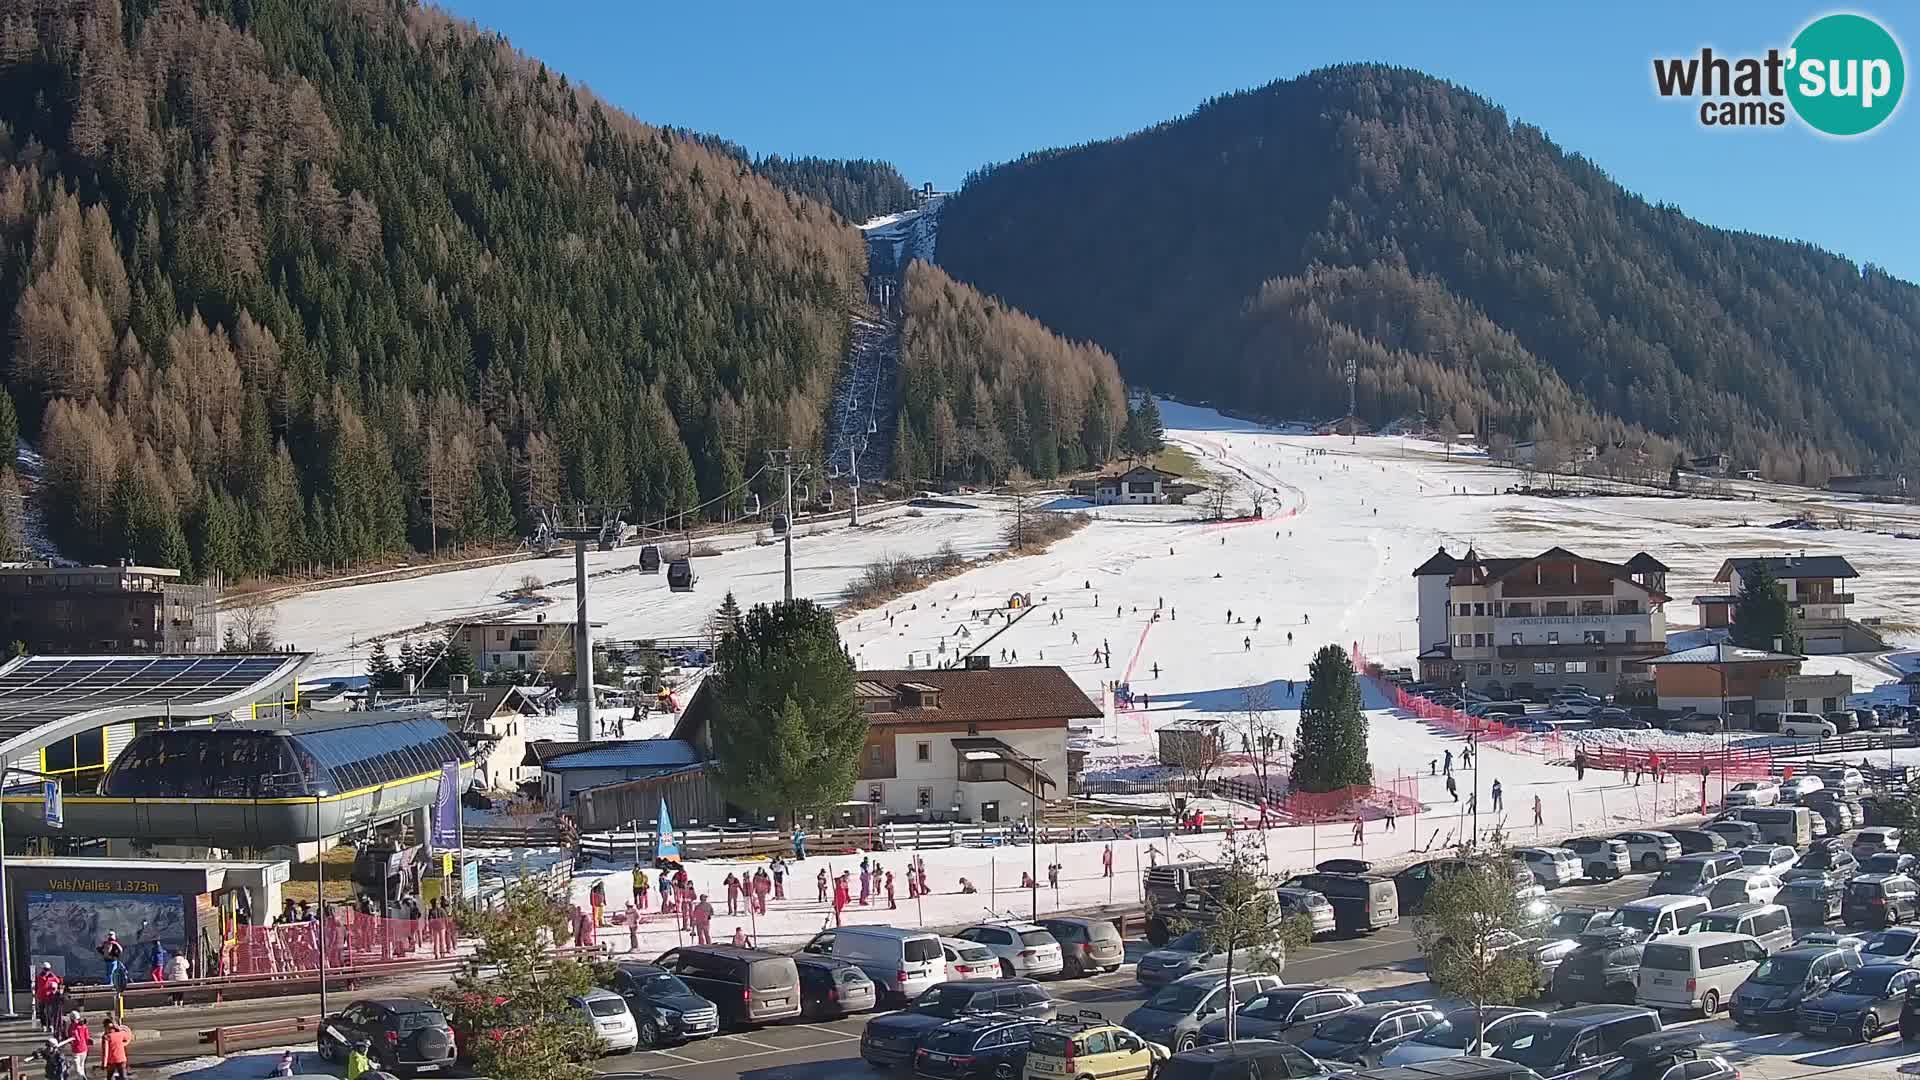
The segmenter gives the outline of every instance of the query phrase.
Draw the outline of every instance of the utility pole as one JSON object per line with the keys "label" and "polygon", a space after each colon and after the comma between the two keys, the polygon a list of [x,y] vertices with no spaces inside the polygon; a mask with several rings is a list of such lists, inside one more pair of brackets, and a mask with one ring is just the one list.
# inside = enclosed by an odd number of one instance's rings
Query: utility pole
{"label": "utility pole", "polygon": [[784,495],[782,501],[788,521],[784,539],[784,599],[790,603],[794,600],[792,549],[792,538],[797,525],[797,515],[793,502],[793,472],[796,464],[800,464],[804,472],[804,462],[797,462],[795,450],[788,448],[767,451],[770,467],[780,468],[783,472]]}
{"label": "utility pole", "polygon": [[589,609],[589,576],[586,556],[588,544],[598,542],[605,533],[607,518],[615,514],[612,510],[602,511],[603,521],[590,525],[583,507],[576,512],[576,524],[556,527],[551,531],[556,538],[573,541],[574,546],[576,617],[574,629],[576,716],[576,739],[587,743],[595,738],[595,712],[597,692],[594,681],[593,648]]}
{"label": "utility pole", "polygon": [[852,509],[850,521],[850,525],[857,527],[859,523],[859,502],[860,492],[859,455],[865,444],[864,438],[859,448],[849,448],[849,454],[851,463],[852,483]]}
{"label": "utility pole", "polygon": [[1356,399],[1357,361],[1350,357],[1347,361],[1345,367],[1345,379],[1349,394],[1349,405],[1348,422],[1350,438],[1350,445],[1357,443],[1357,414]]}

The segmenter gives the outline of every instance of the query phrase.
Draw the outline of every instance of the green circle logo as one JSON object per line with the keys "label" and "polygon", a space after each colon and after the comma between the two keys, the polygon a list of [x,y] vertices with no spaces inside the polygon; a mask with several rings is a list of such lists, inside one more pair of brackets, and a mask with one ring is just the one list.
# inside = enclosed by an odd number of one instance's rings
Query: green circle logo
{"label": "green circle logo", "polygon": [[1871,131],[1893,115],[1904,89],[1904,59],[1898,43],[1887,30],[1870,18],[1853,14],[1833,14],[1819,18],[1802,29],[1792,43],[1793,55],[1787,89],[1791,105],[1803,121],[1818,131],[1834,136],[1855,136]]}

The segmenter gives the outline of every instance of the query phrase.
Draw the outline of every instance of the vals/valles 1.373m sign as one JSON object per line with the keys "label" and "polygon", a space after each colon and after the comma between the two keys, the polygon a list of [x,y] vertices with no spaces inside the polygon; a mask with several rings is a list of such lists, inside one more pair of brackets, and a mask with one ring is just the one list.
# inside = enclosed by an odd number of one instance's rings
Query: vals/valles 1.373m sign
{"label": "vals/valles 1.373m sign", "polygon": [[1819,17],[1801,29],[1787,48],[1770,48],[1761,56],[1722,56],[1705,47],[1696,55],[1653,59],[1655,88],[1661,97],[1699,99],[1699,123],[1709,127],[1776,127],[1786,125],[1790,113],[1816,131],[1833,136],[1857,136],[1877,129],[1895,114],[1904,88],[1904,55],[1896,38],[1878,22],[1861,14],[1841,13]]}

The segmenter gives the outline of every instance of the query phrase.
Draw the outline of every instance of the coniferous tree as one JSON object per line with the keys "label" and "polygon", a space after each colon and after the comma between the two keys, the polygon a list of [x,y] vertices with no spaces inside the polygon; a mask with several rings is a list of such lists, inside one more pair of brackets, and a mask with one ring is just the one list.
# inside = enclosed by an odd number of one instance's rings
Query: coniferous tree
{"label": "coniferous tree", "polygon": [[387,652],[384,640],[375,640],[371,646],[367,669],[367,674],[370,686],[377,690],[391,689],[396,673],[393,663]]}
{"label": "coniferous tree", "polygon": [[4,387],[0,387],[0,468],[11,468],[15,462],[19,432],[18,419],[12,396]]}
{"label": "coniferous tree", "polygon": [[1292,786],[1298,791],[1325,792],[1371,783],[1372,771],[1368,750],[1368,731],[1355,670],[1345,650],[1332,644],[1321,647],[1312,660],[1309,671],[1310,682],[1302,703],[1292,765]]}
{"label": "coniferous tree", "polygon": [[16,475],[9,463],[0,463],[0,560],[22,558],[28,553],[25,533],[25,507]]}
{"label": "coniferous tree", "polygon": [[1742,588],[1735,601],[1730,636],[1734,644],[1752,649],[1798,653],[1802,645],[1796,614],[1788,600],[1785,584],[1777,578],[1767,563],[1760,561],[1741,574]]}
{"label": "coniferous tree", "polygon": [[1143,396],[1138,412],[1139,416],[1140,451],[1143,456],[1159,453],[1164,447],[1164,426],[1156,398],[1150,394]]}

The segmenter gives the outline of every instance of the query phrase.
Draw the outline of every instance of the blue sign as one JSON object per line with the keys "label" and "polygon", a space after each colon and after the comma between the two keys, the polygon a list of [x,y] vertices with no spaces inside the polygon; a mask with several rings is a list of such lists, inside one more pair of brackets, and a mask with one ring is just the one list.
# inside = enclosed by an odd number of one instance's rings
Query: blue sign
{"label": "blue sign", "polygon": [[666,801],[663,796],[659,803],[656,852],[656,859],[677,859],[681,855],[677,842],[673,837],[673,826]]}
{"label": "blue sign", "polygon": [[458,762],[450,762],[443,765],[436,798],[432,811],[431,848],[437,851],[449,851],[461,848],[460,766]]}
{"label": "blue sign", "polygon": [[478,899],[479,892],[479,873],[480,865],[477,860],[467,860],[462,862],[461,898],[470,903]]}
{"label": "blue sign", "polygon": [[58,780],[45,780],[44,785],[44,798],[45,802],[44,813],[46,824],[54,828],[64,828],[64,815],[61,789]]}

